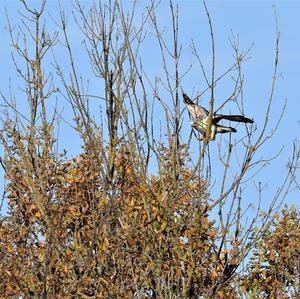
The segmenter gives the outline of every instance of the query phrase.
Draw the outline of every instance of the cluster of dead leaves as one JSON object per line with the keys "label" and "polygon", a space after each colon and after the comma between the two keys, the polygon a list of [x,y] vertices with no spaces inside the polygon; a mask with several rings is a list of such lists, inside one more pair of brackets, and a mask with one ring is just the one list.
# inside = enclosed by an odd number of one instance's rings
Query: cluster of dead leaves
{"label": "cluster of dead leaves", "polygon": [[300,266],[300,219],[299,214],[295,208],[286,208],[280,214],[276,214],[274,218],[273,224],[265,234],[262,239],[258,241],[256,248],[250,262],[248,273],[244,280],[243,286],[243,290],[255,294],[260,294],[260,298],[298,298],[300,290],[299,280]]}
{"label": "cluster of dead leaves", "polygon": [[[233,298],[237,296],[238,286],[231,283],[225,283],[223,278],[225,271],[224,256],[217,253],[218,237],[218,230],[209,216],[209,197],[205,182],[183,163],[174,182],[171,156],[166,148],[161,149],[161,160],[157,175],[147,175],[141,171],[138,163],[137,154],[122,146],[115,154],[113,181],[107,181],[105,166],[100,157],[83,154],[71,160],[50,158],[43,163],[44,176],[35,176],[34,167],[24,170],[21,158],[8,161],[6,195],[9,212],[0,222],[0,271],[2,275],[0,282],[0,298],[39,298],[45,296],[49,298],[132,298],[134,293],[144,288],[154,289],[158,298],[190,298],[197,295],[207,295],[220,281],[223,285],[216,293],[218,298]],[[247,279],[243,281],[243,292],[261,291],[273,293],[285,285],[294,284],[296,261],[295,257],[299,255],[299,216],[287,210],[276,226],[276,230],[271,232],[260,242],[256,253],[257,259]],[[184,161],[186,148],[182,148],[181,161]]]}

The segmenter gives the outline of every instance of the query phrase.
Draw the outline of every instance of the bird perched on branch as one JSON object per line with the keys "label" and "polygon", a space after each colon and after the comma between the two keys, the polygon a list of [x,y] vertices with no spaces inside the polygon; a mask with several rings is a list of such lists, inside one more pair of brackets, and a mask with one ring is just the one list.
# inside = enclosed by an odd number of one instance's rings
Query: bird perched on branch
{"label": "bird perched on branch", "polygon": [[[207,127],[209,122],[209,113],[206,109],[201,106],[196,105],[184,92],[183,94],[184,102],[189,110],[191,117],[191,126],[200,132],[202,135],[200,139],[202,140],[206,138]],[[253,123],[254,121],[242,115],[226,115],[218,114],[214,113],[212,116],[211,125],[210,139],[214,140],[217,133],[223,133],[236,132],[235,128],[219,125],[219,121],[224,120],[228,120],[238,122],[249,123]]]}

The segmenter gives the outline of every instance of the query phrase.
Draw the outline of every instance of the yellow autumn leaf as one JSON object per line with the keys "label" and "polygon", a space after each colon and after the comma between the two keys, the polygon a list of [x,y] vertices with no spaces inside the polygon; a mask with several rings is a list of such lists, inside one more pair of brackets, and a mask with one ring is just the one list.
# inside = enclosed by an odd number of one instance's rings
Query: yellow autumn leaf
{"label": "yellow autumn leaf", "polygon": [[108,248],[110,243],[109,244],[109,240],[105,237],[103,240],[102,245],[102,250],[104,251]]}
{"label": "yellow autumn leaf", "polygon": [[78,181],[79,183],[83,183],[85,180],[84,176],[81,176]]}
{"label": "yellow autumn leaf", "polygon": [[10,195],[12,197],[17,197],[17,192],[15,190],[11,192]]}
{"label": "yellow autumn leaf", "polygon": [[162,223],[160,230],[163,231],[164,231],[167,226],[167,221],[163,220]]}
{"label": "yellow autumn leaf", "polygon": [[189,199],[189,195],[185,194],[181,197],[182,202],[183,201],[187,201]]}
{"label": "yellow autumn leaf", "polygon": [[6,248],[6,251],[9,253],[13,253],[15,251],[13,247],[9,246]]}
{"label": "yellow autumn leaf", "polygon": [[218,298],[224,298],[225,295],[223,290],[218,290],[217,292]]}
{"label": "yellow autumn leaf", "polygon": [[275,256],[274,252],[271,252],[269,256],[269,258],[272,262],[273,261],[275,260]]}
{"label": "yellow autumn leaf", "polygon": [[198,187],[198,183],[192,183],[191,185],[190,183],[190,187],[193,191],[193,189],[197,189]]}
{"label": "yellow autumn leaf", "polygon": [[40,211],[38,211],[35,213],[35,217],[38,219],[40,219],[42,215]]}
{"label": "yellow autumn leaf", "polygon": [[216,270],[214,269],[212,269],[211,274],[211,278],[214,279],[218,278],[218,274]]}
{"label": "yellow autumn leaf", "polygon": [[67,174],[66,177],[67,182],[72,183],[74,180],[74,176],[70,174]]}
{"label": "yellow autumn leaf", "polygon": [[7,285],[6,288],[6,294],[11,294],[14,290],[14,289],[11,285]]}
{"label": "yellow autumn leaf", "polygon": [[98,204],[98,208],[100,208],[105,207],[108,203],[109,202],[107,198],[105,198],[100,200],[99,200]]}

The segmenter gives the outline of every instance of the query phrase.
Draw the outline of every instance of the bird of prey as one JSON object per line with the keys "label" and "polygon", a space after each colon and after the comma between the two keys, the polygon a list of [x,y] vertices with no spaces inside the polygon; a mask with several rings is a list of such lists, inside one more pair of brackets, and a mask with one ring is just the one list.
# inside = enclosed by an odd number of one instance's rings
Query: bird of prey
{"label": "bird of prey", "polygon": [[[202,135],[200,140],[206,139],[206,135],[209,118],[209,112],[204,107],[196,105],[185,93],[183,93],[184,103],[186,104],[187,108],[190,113],[191,117],[191,126],[200,132]],[[224,126],[217,123],[222,120],[228,120],[238,122],[249,123],[253,123],[253,120],[243,116],[244,115],[225,115],[213,113],[212,117],[211,126],[210,139],[214,140],[217,133],[223,133],[236,132],[235,128]]]}

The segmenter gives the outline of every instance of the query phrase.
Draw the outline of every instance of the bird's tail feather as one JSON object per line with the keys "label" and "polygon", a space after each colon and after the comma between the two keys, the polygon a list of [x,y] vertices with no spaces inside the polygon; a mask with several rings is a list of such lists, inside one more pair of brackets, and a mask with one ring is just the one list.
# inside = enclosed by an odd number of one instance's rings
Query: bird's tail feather
{"label": "bird's tail feather", "polygon": [[222,115],[222,119],[224,119],[237,122],[249,123],[253,123],[253,120],[249,118],[245,117],[241,115]]}
{"label": "bird's tail feather", "polygon": [[217,128],[217,132],[220,133],[226,133],[233,132],[237,132],[237,130],[235,128],[223,126],[218,125]]}

